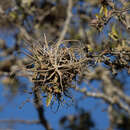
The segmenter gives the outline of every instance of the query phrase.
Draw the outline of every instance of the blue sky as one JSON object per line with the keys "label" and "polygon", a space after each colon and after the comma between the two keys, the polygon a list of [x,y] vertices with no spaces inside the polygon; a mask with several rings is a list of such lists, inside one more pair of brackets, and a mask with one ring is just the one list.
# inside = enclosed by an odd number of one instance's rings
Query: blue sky
{"label": "blue sky", "polygon": [[[12,101],[5,106],[4,110],[0,112],[0,119],[21,119],[30,120],[34,120],[38,119],[36,110],[33,103],[31,102],[25,104],[22,108],[23,109],[19,109],[19,106],[27,99],[28,95],[29,94],[18,94]],[[92,118],[95,122],[100,130],[105,128],[107,127],[109,122],[108,121],[107,113],[102,111],[107,106],[100,100],[96,100],[91,98],[87,98],[87,100],[82,100],[79,104],[80,107],[90,112],[92,112]],[[44,98],[43,101],[46,112],[45,110],[46,119],[51,123],[53,128],[55,128],[55,130],[59,130],[58,121],[59,120],[61,116],[62,117],[66,115],[74,114],[78,114],[74,108],[73,106],[67,107],[65,105],[59,108],[59,110],[55,113],[52,111],[50,107],[47,107],[46,108]],[[38,125],[23,125],[19,124],[14,127],[15,130],[27,130],[29,129],[34,130],[39,129],[37,130],[42,130],[43,128],[42,126]],[[2,89],[3,87],[4,86],[0,85],[0,101],[2,105],[4,103],[4,99],[2,95],[3,91]],[[80,94],[76,93],[72,93],[75,95],[75,98],[78,98]]]}

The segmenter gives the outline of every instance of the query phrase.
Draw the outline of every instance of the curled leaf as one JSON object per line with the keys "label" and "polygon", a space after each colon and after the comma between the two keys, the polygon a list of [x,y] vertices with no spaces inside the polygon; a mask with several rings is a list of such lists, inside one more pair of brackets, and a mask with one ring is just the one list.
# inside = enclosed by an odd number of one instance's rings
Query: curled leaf
{"label": "curled leaf", "polygon": [[102,15],[104,10],[104,6],[103,5],[100,9],[100,13],[99,11],[100,15]]}
{"label": "curled leaf", "polygon": [[49,93],[47,96],[46,103],[47,108],[50,104],[53,96],[51,96],[53,95]]}
{"label": "curled leaf", "polygon": [[104,4],[100,9],[99,15],[100,13],[101,16],[105,15],[106,18],[108,15],[108,10],[106,6]]}
{"label": "curled leaf", "polygon": [[13,20],[14,20],[18,17],[17,16],[16,12],[13,12],[9,13],[10,18]]}
{"label": "curled leaf", "polygon": [[118,33],[115,27],[115,24],[114,26],[113,24],[111,33],[108,34],[110,38],[111,37],[114,41],[116,41],[120,38],[119,37]]}
{"label": "curled leaf", "polygon": [[104,14],[106,18],[108,15],[108,11],[106,6],[104,6]]}

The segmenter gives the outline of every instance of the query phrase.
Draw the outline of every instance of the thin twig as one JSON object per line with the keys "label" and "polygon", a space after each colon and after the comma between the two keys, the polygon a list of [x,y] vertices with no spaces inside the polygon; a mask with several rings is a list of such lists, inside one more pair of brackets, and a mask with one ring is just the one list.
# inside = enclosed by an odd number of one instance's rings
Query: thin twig
{"label": "thin twig", "polygon": [[66,33],[68,29],[69,24],[71,20],[72,15],[71,10],[72,12],[72,0],[68,0],[68,7],[67,12],[67,16],[66,20],[64,24],[64,27],[59,38],[56,46],[55,57],[55,64],[58,64],[56,63],[57,61],[57,52],[60,45],[65,36]]}
{"label": "thin twig", "polygon": [[68,5],[67,14],[67,18],[64,24],[64,27],[58,40],[57,45],[57,49],[61,43],[61,42],[64,38],[68,28],[72,15],[71,10],[72,12],[72,0],[68,0]]}

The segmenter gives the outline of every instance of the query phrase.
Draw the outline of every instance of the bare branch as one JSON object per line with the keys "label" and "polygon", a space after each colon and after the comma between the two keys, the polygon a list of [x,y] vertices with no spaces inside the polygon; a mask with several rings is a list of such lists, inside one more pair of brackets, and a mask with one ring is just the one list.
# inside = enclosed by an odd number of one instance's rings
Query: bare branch
{"label": "bare branch", "polygon": [[127,112],[128,112],[129,116],[130,114],[130,110],[128,106],[124,104],[119,100],[117,98],[111,97],[108,96],[102,93],[98,92],[87,92],[86,89],[83,88],[81,89],[77,87],[73,87],[76,91],[80,92],[89,97],[97,98],[102,99],[109,104],[113,105],[116,104],[121,108]]}

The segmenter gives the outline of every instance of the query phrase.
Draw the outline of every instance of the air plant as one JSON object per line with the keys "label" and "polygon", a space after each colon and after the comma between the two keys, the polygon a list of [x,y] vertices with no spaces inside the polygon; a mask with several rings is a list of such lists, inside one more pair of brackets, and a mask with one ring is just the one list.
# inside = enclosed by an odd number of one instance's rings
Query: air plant
{"label": "air plant", "polygon": [[32,72],[33,74],[31,78],[33,83],[34,83],[34,89],[36,92],[39,88],[41,93],[46,95],[47,97],[46,101],[46,105],[49,106],[51,102],[53,97],[60,102],[62,102],[63,96],[71,97],[69,91],[72,85],[72,83],[75,79],[78,74],[80,74],[84,62],[84,60],[85,62],[83,53],[82,48],[75,47],[69,46],[69,44],[67,43],[73,42],[77,42],[79,41],[63,40],[61,44],[57,46],[57,43],[50,44],[50,42],[48,42],[45,35],[43,40],[39,40],[31,43],[26,38],[26,48],[28,49],[29,53],[25,53],[31,60],[31,64],[26,67],[26,71]]}

